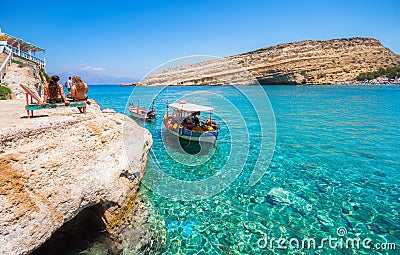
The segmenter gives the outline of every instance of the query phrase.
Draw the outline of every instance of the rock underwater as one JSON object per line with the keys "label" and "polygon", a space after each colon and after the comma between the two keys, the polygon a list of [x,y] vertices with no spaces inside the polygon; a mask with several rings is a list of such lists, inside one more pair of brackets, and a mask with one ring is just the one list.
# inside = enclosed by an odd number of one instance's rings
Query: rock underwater
{"label": "rock underwater", "polygon": [[277,204],[288,205],[300,213],[300,214],[305,215],[309,214],[312,210],[312,204],[311,204],[303,198],[299,197],[292,193],[283,189],[280,187],[274,187],[268,192],[267,199],[270,203]]}

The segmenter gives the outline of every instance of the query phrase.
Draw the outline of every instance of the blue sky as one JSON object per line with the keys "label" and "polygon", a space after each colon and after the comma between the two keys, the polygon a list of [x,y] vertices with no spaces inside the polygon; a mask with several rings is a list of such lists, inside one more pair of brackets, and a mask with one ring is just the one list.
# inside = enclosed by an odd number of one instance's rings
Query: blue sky
{"label": "blue sky", "polygon": [[171,0],[115,1],[21,1],[14,3],[8,2],[8,8],[1,8],[0,25],[2,31],[23,39],[46,49],[47,69],[49,73],[82,72],[92,72],[100,76],[107,75],[118,77],[129,77],[133,81],[137,80],[157,66],[173,59],[193,55],[209,55],[222,57],[282,43],[312,39],[327,39],[359,36],[377,38],[384,45],[400,55],[400,20],[398,16],[400,1],[349,1],[275,1],[259,0],[233,1],[217,0],[177,1]]}

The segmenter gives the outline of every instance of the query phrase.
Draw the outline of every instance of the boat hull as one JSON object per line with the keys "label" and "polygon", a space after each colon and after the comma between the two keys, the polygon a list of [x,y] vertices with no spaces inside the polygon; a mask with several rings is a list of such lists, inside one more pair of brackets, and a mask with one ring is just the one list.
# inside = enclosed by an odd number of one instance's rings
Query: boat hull
{"label": "boat hull", "polygon": [[143,120],[147,119],[147,116],[142,115],[131,112],[131,114],[134,118],[143,119]]}
{"label": "boat hull", "polygon": [[[154,120],[156,117],[155,113],[148,110],[142,108],[132,107],[129,110],[132,116],[132,117],[146,121]],[[149,114],[149,113],[153,113],[154,114]]]}
{"label": "boat hull", "polygon": [[194,141],[199,142],[214,143],[212,144],[216,143],[219,131],[218,130],[201,132],[192,131],[179,127],[175,129],[170,129],[166,128],[167,130],[168,131],[174,135],[186,140]]}

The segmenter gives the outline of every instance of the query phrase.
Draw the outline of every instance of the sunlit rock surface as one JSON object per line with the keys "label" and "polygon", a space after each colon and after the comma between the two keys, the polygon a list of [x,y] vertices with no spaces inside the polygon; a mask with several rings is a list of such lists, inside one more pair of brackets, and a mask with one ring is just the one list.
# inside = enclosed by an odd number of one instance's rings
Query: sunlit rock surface
{"label": "sunlit rock surface", "polygon": [[281,44],[249,52],[194,64],[165,69],[158,73],[150,75],[143,81],[136,84],[139,85],[239,85],[253,84],[256,80],[262,84],[310,84],[339,83],[353,80],[362,72],[369,72],[388,67],[400,65],[400,57],[384,46],[378,40],[371,38],[357,38],[350,38],[327,40],[320,41],[312,40]]}
{"label": "sunlit rock surface", "polygon": [[[63,108],[35,111],[35,115],[42,116],[31,119],[19,119],[7,125],[6,119],[0,128],[0,254],[27,254],[49,239],[54,232],[84,209],[97,204],[101,205],[103,220],[106,226],[111,229],[132,203],[144,172],[148,154],[152,141],[151,134],[126,116],[119,114],[101,113],[97,104],[93,100],[86,115],[80,114],[76,108]],[[129,137],[124,144],[123,137]]]}

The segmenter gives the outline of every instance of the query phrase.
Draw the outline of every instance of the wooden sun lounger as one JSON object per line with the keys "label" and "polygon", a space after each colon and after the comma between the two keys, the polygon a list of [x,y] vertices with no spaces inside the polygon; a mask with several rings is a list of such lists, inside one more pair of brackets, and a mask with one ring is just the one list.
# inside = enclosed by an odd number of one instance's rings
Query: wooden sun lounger
{"label": "wooden sun lounger", "polygon": [[[86,113],[86,105],[87,107],[86,101],[72,102],[67,106],[63,103],[47,104],[43,107],[41,105],[43,101],[42,100],[35,91],[31,90],[27,85],[21,84],[19,85],[25,90],[26,94],[26,104],[25,108],[27,111],[27,115],[29,119],[33,115],[33,111],[35,110],[50,109],[64,107],[77,107],[83,110],[83,113]],[[35,99],[36,103],[33,102],[33,99]]]}

